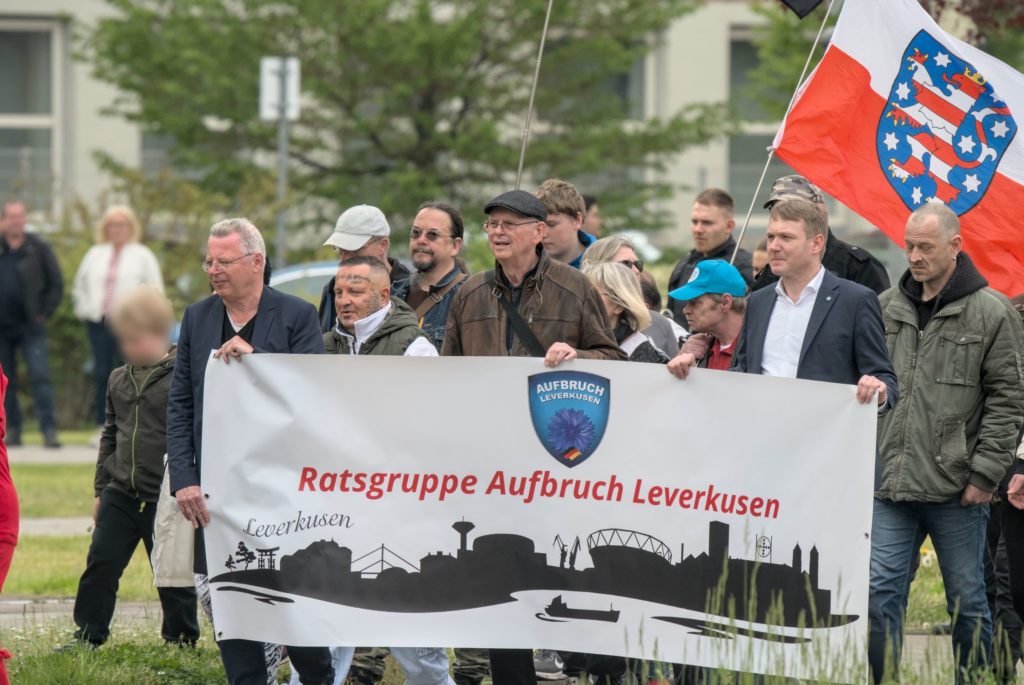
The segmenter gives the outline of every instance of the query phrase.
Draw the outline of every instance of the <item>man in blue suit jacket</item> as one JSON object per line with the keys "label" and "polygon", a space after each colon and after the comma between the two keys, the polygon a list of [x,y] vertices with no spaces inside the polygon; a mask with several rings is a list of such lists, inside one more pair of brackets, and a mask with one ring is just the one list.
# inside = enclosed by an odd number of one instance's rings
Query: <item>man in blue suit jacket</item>
{"label": "man in blue suit jacket", "polygon": [[[167,442],[171,492],[175,495],[182,513],[196,528],[195,573],[208,574],[201,528],[209,523],[210,517],[200,485],[204,377],[211,350],[215,358],[230,364],[253,352],[322,354],[324,350],[317,313],[313,305],[265,286],[263,280],[266,257],[265,243],[257,228],[245,219],[226,219],[212,226],[204,266],[215,294],[186,309],[180,332],[177,361],[168,400]],[[243,640],[221,640],[218,644],[230,685],[266,685],[267,673],[263,643]],[[304,684],[333,682],[334,675],[327,647],[288,647],[289,657]]]}
{"label": "man in blue suit jacket", "polygon": [[[780,279],[775,287],[757,291],[748,296],[746,315],[734,352],[732,371],[856,385],[858,400],[865,404],[875,398],[882,414],[894,406],[898,397],[898,385],[888,353],[878,296],[868,288],[840,278],[823,268],[821,261],[827,235],[827,220],[821,208],[806,200],[792,199],[779,202],[773,207],[768,232],[769,266]],[[696,361],[681,355],[670,364],[670,371],[682,378]]]}

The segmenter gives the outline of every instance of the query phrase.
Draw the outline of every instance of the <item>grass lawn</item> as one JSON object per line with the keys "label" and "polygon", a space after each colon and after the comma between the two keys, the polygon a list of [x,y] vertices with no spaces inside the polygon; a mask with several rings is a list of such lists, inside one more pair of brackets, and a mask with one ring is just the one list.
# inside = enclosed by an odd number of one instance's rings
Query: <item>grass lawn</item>
{"label": "grass lawn", "polygon": [[[4,597],[75,597],[78,580],[84,570],[89,541],[87,536],[69,537],[27,537],[19,541],[8,577],[3,589]],[[157,594],[152,585],[152,573],[143,548],[141,544],[121,579],[119,597],[124,600],[157,600]]]}
{"label": "grass lawn", "polygon": [[17,463],[11,465],[12,477],[18,492],[22,518],[41,518],[86,517],[91,516],[94,498],[93,483],[95,468],[94,464],[29,464]]}
{"label": "grass lawn", "polygon": [[[59,429],[59,439],[63,444],[68,445],[82,446],[87,445],[97,432],[98,428],[87,428],[83,429]],[[36,431],[25,431],[22,436],[24,444],[37,446],[42,445],[42,436],[40,432]]]}
{"label": "grass lawn", "polygon": [[5,634],[5,646],[16,655],[9,663],[11,681],[20,685],[110,685],[116,683],[127,685],[203,685],[225,682],[217,648],[209,636],[205,636],[196,650],[165,646],[159,639],[157,625],[122,628],[115,632],[110,642],[97,651],[78,651],[56,654],[52,651],[55,646],[66,644],[71,638],[71,629],[61,630],[49,627]]}

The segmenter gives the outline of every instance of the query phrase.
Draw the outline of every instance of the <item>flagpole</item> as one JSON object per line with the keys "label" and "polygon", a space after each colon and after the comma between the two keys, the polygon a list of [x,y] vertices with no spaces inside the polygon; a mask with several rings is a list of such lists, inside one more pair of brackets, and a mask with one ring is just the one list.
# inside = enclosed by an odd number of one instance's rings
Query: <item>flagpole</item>
{"label": "flagpole", "polygon": [[520,189],[533,112],[535,95],[537,88],[548,28],[554,0],[548,0],[547,8],[543,27],[540,39],[533,80],[531,88],[526,116],[522,133],[521,147],[518,164],[515,189]]}
{"label": "flagpole", "polygon": [[[791,110],[794,105],[801,85],[803,84],[815,52],[821,40],[829,18],[835,5],[836,0],[830,0],[824,17],[806,60],[804,66],[779,127],[779,131],[781,131]],[[736,246],[730,259],[730,264],[734,263],[746,232],[760,191],[762,187],[771,163],[774,157],[775,149],[774,142],[768,149],[768,156],[751,200],[749,208],[736,241]]]}

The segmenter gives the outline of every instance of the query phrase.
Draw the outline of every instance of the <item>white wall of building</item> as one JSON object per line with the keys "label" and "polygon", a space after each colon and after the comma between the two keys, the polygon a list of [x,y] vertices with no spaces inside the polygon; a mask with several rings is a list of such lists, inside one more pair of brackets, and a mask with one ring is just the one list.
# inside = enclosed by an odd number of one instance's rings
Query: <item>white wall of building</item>
{"label": "white wall of building", "polygon": [[[33,34],[32,41],[46,40],[38,35],[49,33],[52,49],[50,71],[52,99],[48,123],[45,115],[12,112],[12,94],[0,97],[0,167],[0,193],[29,195],[35,212],[59,211],[62,205],[77,197],[92,203],[109,185],[109,179],[101,172],[94,159],[94,151],[100,149],[124,164],[138,166],[140,159],[140,134],[138,128],[120,118],[102,115],[101,111],[112,103],[116,90],[91,77],[89,65],[71,59],[72,31],[98,20],[109,8],[100,0],[0,0],[0,52],[5,41],[12,50],[16,41],[23,45],[26,33]],[[46,129],[50,132],[49,169],[45,168],[45,149],[29,150],[34,146],[41,146]],[[27,146],[17,139],[24,136],[25,127],[32,127],[35,139]],[[51,207],[43,206],[47,197],[53,198]],[[38,87],[38,72],[33,74],[36,83],[27,87]]]}

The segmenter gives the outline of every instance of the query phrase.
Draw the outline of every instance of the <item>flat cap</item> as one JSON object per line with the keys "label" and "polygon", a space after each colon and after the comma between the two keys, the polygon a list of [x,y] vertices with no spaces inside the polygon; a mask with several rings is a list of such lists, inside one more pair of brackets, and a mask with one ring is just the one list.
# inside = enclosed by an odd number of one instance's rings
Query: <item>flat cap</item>
{"label": "flat cap", "polygon": [[542,202],[532,194],[523,190],[512,190],[499,195],[486,204],[484,210],[489,215],[495,208],[504,208],[525,217],[532,218],[542,221],[547,220],[547,212]]}
{"label": "flat cap", "polygon": [[797,199],[807,200],[816,204],[824,204],[825,200],[822,191],[804,177],[799,175],[787,175],[776,180],[772,186],[768,200],[764,205],[764,209],[769,209],[776,203],[782,200]]}

